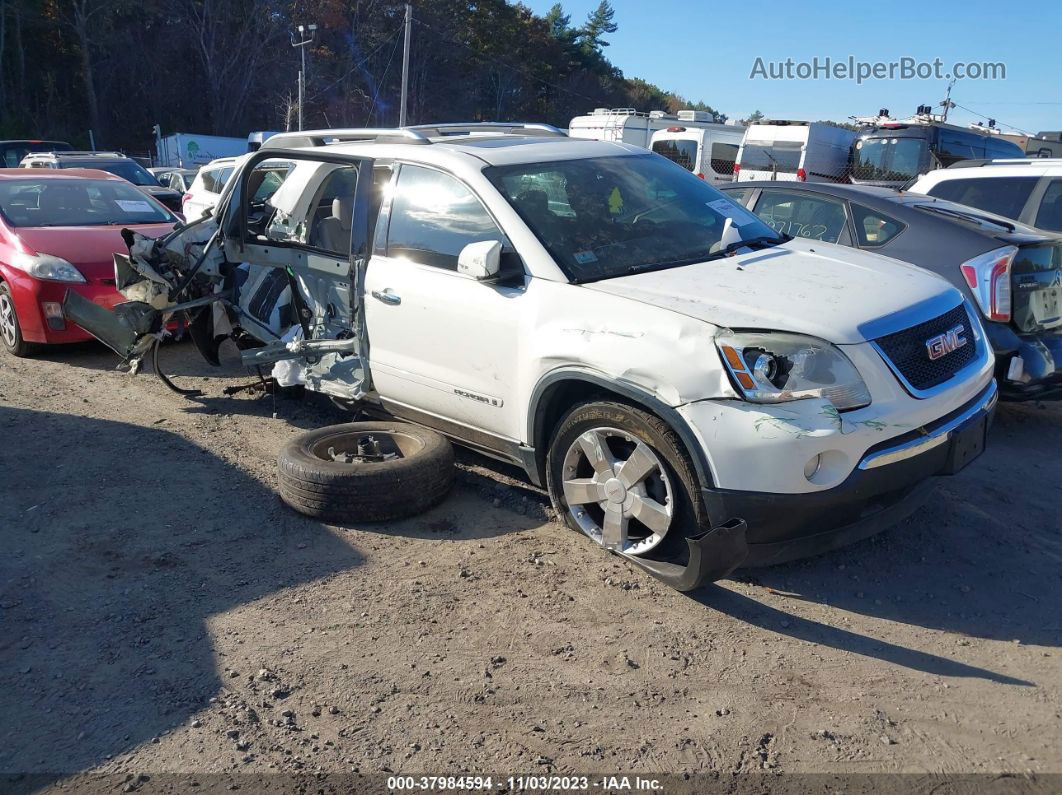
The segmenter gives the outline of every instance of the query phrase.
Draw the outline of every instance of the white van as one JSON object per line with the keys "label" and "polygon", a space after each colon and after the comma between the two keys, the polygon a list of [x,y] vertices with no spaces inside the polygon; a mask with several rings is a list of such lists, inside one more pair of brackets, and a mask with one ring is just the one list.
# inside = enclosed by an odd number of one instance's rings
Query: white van
{"label": "white van", "polygon": [[731,183],[734,178],[734,169],[744,134],[744,128],[736,125],[713,124],[705,127],[672,126],[653,133],[651,140],[651,150],[673,161],[712,184]]}
{"label": "white van", "polygon": [[823,182],[847,182],[850,152],[857,133],[853,131],[820,122],[777,120],[749,125],[746,131],[735,168],[736,181],[769,180]]}
{"label": "white van", "polygon": [[631,108],[597,108],[590,114],[573,118],[569,123],[568,136],[576,138],[626,143],[650,149],[654,132],[673,126],[682,125],[691,128],[705,128],[719,126],[712,114],[704,111],[682,110],[673,115],[661,110],[655,110],[647,113]]}

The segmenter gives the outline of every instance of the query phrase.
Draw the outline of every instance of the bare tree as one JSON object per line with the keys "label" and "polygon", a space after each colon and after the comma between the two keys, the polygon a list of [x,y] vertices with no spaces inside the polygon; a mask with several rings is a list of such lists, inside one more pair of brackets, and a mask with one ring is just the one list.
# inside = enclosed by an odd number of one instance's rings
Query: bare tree
{"label": "bare tree", "polygon": [[221,134],[244,130],[241,118],[253,92],[262,86],[260,71],[274,59],[279,47],[286,42],[287,21],[277,0],[171,0],[174,12],[180,15],[185,24],[203,71],[202,89],[206,98],[213,130]]}
{"label": "bare tree", "polygon": [[113,14],[122,3],[117,3],[112,0],[68,0],[58,4],[60,21],[72,30],[76,38],[79,50],[81,75],[89,117],[89,126],[93,130],[98,144],[105,136],[98,103],[93,52],[109,12]]}

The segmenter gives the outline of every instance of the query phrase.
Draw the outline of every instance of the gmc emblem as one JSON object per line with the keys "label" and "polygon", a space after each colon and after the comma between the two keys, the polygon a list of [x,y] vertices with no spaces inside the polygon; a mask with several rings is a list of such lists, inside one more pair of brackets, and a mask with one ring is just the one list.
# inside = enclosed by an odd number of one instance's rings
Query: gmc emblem
{"label": "gmc emblem", "polygon": [[967,339],[961,336],[964,330],[964,326],[960,324],[944,333],[926,340],[925,344],[928,352],[929,360],[936,360],[962,347],[967,344]]}

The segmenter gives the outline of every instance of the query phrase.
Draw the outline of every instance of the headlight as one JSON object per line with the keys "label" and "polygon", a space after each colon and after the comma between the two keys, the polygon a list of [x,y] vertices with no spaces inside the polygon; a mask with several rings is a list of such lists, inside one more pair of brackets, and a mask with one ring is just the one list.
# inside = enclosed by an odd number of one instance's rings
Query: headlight
{"label": "headlight", "polygon": [[838,348],[828,342],[811,337],[784,333],[727,333],[715,340],[729,371],[746,400],[762,403],[777,403],[809,398],[823,398],[830,401],[837,410],[861,408],[872,403],[866,386],[854,365]]}
{"label": "headlight", "polygon": [[46,254],[37,254],[17,253],[12,259],[11,265],[38,279],[64,282],[85,283],[86,279],[72,264],[61,258]]}

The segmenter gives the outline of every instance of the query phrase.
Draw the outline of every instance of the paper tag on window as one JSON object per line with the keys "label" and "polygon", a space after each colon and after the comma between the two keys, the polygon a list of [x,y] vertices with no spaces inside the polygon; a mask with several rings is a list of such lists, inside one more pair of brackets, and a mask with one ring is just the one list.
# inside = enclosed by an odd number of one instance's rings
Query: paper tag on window
{"label": "paper tag on window", "polygon": [[756,216],[744,208],[732,201],[724,198],[707,202],[707,206],[724,216],[730,217],[736,226],[746,226],[759,220]]}
{"label": "paper tag on window", "polygon": [[115,202],[124,212],[152,212],[154,208],[149,202],[141,200],[117,200],[116,198]]}
{"label": "paper tag on window", "polygon": [[588,264],[596,262],[598,258],[596,256],[592,251],[577,251],[579,252],[574,252],[573,257],[578,264]]}

